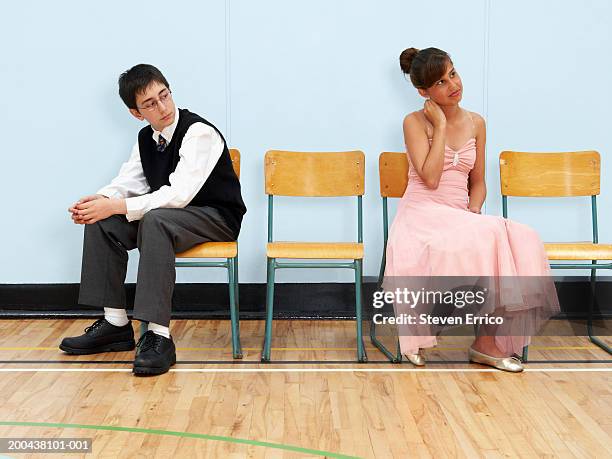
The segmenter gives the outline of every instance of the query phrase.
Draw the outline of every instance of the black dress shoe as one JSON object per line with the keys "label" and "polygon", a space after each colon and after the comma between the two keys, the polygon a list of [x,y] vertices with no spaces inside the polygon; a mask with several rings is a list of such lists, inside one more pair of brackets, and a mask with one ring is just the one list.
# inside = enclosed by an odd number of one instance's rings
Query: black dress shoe
{"label": "black dress shoe", "polygon": [[59,346],[59,348],[69,354],[81,355],[107,352],[128,351],[133,350],[135,346],[134,334],[131,322],[125,325],[120,327],[113,325],[104,319],[99,319],[90,326],[85,329],[85,333],[79,336],[64,338]]}
{"label": "black dress shoe", "polygon": [[136,355],[133,368],[133,373],[137,375],[157,375],[165,373],[176,363],[176,351],[174,343],[171,337],[169,338],[156,334],[152,331],[147,331],[140,339],[137,345]]}

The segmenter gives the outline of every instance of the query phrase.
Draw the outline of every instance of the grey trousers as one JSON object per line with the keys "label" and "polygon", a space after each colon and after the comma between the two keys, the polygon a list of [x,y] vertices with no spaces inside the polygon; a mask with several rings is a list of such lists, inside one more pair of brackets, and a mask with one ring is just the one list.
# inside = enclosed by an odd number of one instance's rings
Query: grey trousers
{"label": "grey trousers", "polygon": [[140,253],[134,307],[134,318],[166,326],[170,323],[173,290],[176,278],[175,265],[175,254],[186,250],[200,243],[215,241],[234,241],[237,236],[225,222],[218,210],[210,207],[187,207],[179,209],[160,208],[147,212],[141,220],[130,222],[122,215],[114,215],[104,220],[85,226],[79,303],[99,307],[126,308],[126,300],[124,287],[129,251],[137,247]]}

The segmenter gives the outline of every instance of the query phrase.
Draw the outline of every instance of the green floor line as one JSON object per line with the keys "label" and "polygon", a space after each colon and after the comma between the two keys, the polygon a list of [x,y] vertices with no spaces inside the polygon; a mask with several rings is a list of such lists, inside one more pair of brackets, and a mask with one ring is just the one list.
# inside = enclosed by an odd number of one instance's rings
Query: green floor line
{"label": "green floor line", "polygon": [[8,426],[41,427],[70,428],[96,430],[116,431],[170,436],[228,442],[232,443],[258,446],[308,454],[331,458],[344,459],[359,459],[358,457],[323,451],[288,445],[252,440],[213,435],[173,431],[115,426],[93,425],[73,424],[55,423],[7,421],[0,421],[0,426]]}

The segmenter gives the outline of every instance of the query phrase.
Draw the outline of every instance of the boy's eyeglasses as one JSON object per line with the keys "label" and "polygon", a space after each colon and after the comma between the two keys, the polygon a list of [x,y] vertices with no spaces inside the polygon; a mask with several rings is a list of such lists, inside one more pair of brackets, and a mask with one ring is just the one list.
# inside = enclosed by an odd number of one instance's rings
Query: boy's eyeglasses
{"label": "boy's eyeglasses", "polygon": [[157,108],[160,103],[165,104],[171,97],[171,91],[167,89],[159,93],[159,98],[151,101],[138,108],[138,109],[147,111],[152,112]]}

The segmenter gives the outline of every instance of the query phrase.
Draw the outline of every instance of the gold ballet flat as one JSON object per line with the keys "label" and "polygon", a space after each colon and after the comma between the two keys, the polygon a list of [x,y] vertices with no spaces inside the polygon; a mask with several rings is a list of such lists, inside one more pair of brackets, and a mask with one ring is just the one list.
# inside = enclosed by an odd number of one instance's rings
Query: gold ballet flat
{"label": "gold ballet flat", "polygon": [[513,356],[511,357],[502,357],[498,358],[476,351],[470,347],[468,351],[469,360],[472,362],[490,366],[504,371],[513,372],[522,372],[524,368],[521,361],[517,358]]}
{"label": "gold ballet flat", "polygon": [[426,361],[423,355],[419,352],[420,353],[412,354],[406,353],[402,354],[404,358],[405,358],[413,364],[413,365],[418,366],[425,366]]}

